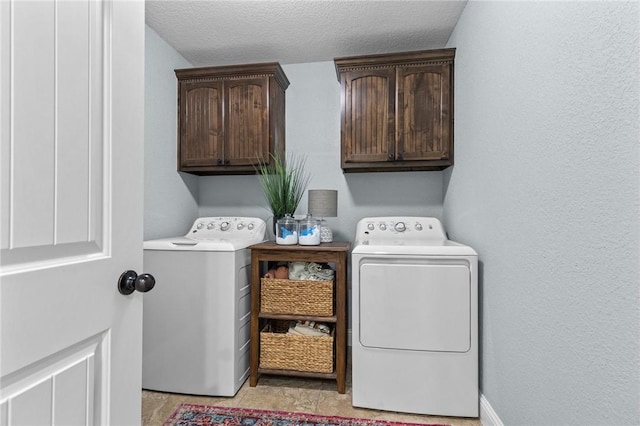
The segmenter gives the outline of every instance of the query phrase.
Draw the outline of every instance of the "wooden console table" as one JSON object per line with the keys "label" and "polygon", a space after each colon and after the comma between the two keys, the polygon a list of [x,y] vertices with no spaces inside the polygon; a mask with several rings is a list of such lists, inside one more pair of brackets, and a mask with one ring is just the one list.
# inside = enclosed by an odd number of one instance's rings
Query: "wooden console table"
{"label": "wooden console table", "polygon": [[[347,258],[351,243],[345,242],[322,243],[315,246],[293,245],[278,245],[273,240],[250,246],[252,264],[250,364],[250,386],[255,388],[260,374],[270,374],[335,379],[337,383],[337,392],[345,394],[347,351]],[[332,373],[303,372],[294,370],[266,369],[260,368],[260,332],[263,321],[270,319],[293,320],[300,319],[299,315],[274,314],[262,313],[260,309],[261,283],[260,264],[269,261],[335,263],[335,291],[334,295],[335,311],[333,317],[317,317],[305,316],[304,319],[335,324],[334,336],[335,340],[335,367]]]}

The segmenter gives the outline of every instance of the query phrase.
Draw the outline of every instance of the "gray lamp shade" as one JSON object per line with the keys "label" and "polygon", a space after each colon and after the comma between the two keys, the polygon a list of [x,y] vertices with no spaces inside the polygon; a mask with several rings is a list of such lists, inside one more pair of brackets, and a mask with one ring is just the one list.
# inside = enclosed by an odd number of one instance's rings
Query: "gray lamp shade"
{"label": "gray lamp shade", "polygon": [[337,217],[337,190],[308,190],[308,213],[317,218],[332,217]]}

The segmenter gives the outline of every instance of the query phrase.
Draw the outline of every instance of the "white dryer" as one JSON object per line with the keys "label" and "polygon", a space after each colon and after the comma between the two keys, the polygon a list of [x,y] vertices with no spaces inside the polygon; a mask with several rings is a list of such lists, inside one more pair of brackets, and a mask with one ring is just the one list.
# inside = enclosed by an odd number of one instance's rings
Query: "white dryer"
{"label": "white dryer", "polygon": [[204,217],[196,220],[186,236],[154,240],[144,242],[144,269],[152,272],[156,279],[153,297],[145,298],[143,309],[143,366],[142,387],[146,389],[180,393],[216,396],[233,396],[247,379],[249,372],[250,310],[250,282],[251,256],[248,246],[264,241],[266,225],[262,219],[242,217]]}
{"label": "white dryer", "polygon": [[471,247],[449,241],[439,219],[427,217],[372,217],[359,220],[352,255],[352,389],[354,406],[411,413],[472,417],[479,416],[477,254]]}

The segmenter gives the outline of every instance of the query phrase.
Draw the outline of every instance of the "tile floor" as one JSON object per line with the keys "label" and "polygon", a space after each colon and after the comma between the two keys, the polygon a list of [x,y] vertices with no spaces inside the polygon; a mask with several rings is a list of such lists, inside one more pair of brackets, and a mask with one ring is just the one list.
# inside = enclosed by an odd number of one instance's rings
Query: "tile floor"
{"label": "tile floor", "polygon": [[261,376],[256,387],[250,387],[248,379],[234,397],[210,397],[164,393],[144,390],[142,397],[142,426],[160,426],[175,410],[182,402],[198,404],[312,413],[321,415],[366,418],[371,418],[414,423],[435,423],[456,426],[482,426],[478,418],[437,417],[433,416],[416,415],[356,408],[351,405],[351,391],[350,368],[347,372],[347,388],[345,394],[337,394],[335,381],[279,376]]}

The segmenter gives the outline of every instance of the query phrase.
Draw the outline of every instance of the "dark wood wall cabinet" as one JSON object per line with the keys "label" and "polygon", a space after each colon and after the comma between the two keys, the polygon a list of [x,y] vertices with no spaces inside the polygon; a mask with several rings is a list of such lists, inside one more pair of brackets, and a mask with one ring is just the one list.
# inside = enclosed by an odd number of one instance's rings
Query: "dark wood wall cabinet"
{"label": "dark wood wall cabinet", "polygon": [[259,161],[270,162],[270,154],[285,154],[285,92],[290,83],[278,63],[255,64],[185,69],[175,70],[178,82],[178,170],[199,175],[228,174],[254,174],[256,165]]}
{"label": "dark wood wall cabinet", "polygon": [[454,49],[439,49],[435,50],[340,58],[334,60],[341,87],[341,136],[342,140],[341,165],[345,172],[441,170],[453,164]]}

